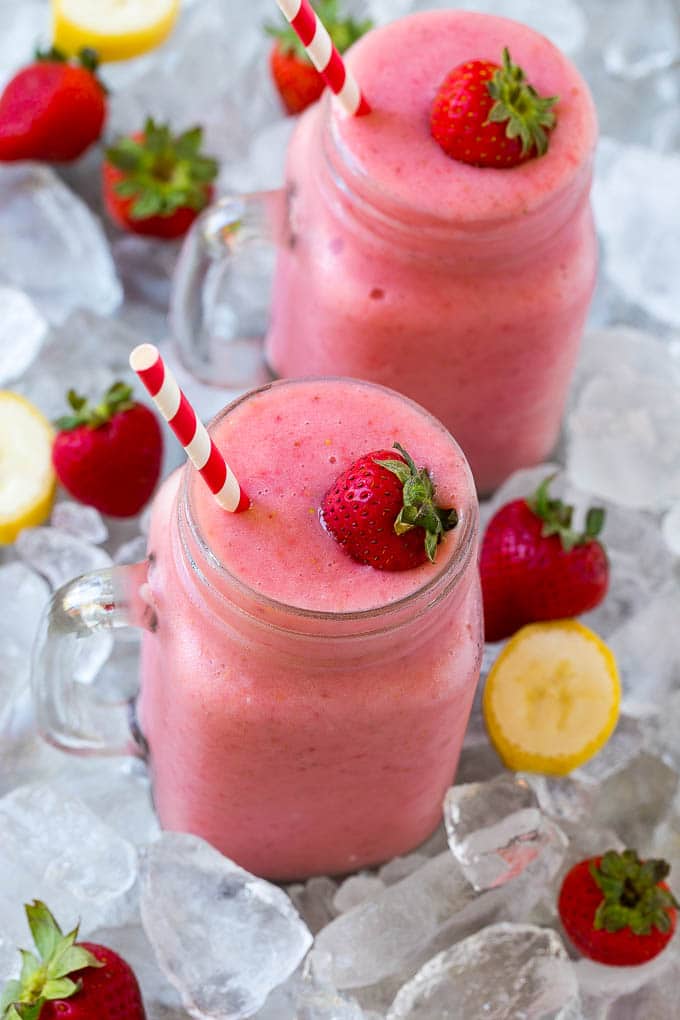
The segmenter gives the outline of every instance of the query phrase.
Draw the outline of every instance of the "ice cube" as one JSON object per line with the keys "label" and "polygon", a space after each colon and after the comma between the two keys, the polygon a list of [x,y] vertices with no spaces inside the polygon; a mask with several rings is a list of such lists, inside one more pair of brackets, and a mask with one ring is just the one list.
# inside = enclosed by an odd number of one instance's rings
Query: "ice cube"
{"label": "ice cube", "polygon": [[429,858],[423,852],[415,852],[401,857],[394,858],[379,869],[378,876],[386,887],[407,877],[412,874],[425,864]]}
{"label": "ice cube", "polygon": [[52,330],[38,360],[15,388],[22,392],[38,406],[48,418],[53,419],[65,414],[68,409],[66,402],[66,391],[71,388],[99,402],[107,388],[118,378],[133,383],[137,382],[129,368],[128,359],[130,351],[139,341],[139,336],[120,323],[85,310],[72,313],[63,325]]}
{"label": "ice cube", "polygon": [[668,512],[663,519],[662,530],[663,537],[667,547],[676,557],[680,555],[680,502],[674,505]]}
{"label": "ice cube", "polygon": [[56,323],[62,323],[71,311],[80,307],[90,308],[105,315],[114,311],[122,302],[122,291],[101,225],[81,199],[68,189],[51,169],[41,164],[23,162],[0,166],[0,280],[25,290],[43,314]]}
{"label": "ice cube", "polygon": [[637,715],[655,711],[673,691],[679,688],[678,678],[680,674],[680,632],[677,625],[680,611],[680,593],[675,589],[669,589],[663,594],[659,594],[610,635],[608,642],[617,659],[621,676],[624,697],[623,704],[627,711]]}
{"label": "ice cube", "polygon": [[340,914],[344,913],[357,905],[378,895],[385,890],[385,884],[379,877],[365,873],[360,873],[346,879],[339,888],[334,898],[333,904],[336,912]]}
{"label": "ice cube", "polygon": [[21,4],[10,3],[0,4],[0,90],[4,87],[9,78],[26,64],[39,45],[48,43],[50,36],[49,11],[43,0],[22,0]]}
{"label": "ice cube", "polygon": [[500,913],[513,917],[515,911],[524,912],[541,893],[543,881],[558,868],[564,852],[562,841],[554,853],[546,854],[545,871],[540,874],[530,869],[521,877],[503,887],[478,893],[467,880],[455,858],[447,851],[433,858],[412,874],[334,920],[318,934],[313,955],[321,954],[329,958],[329,978],[339,989],[358,988],[375,984],[400,973],[419,959],[437,939],[446,937],[450,942],[482,924],[497,919]]}
{"label": "ice cube", "polygon": [[[673,1020],[680,983],[680,964],[677,957],[660,972],[656,967],[651,980],[646,981],[642,988],[622,995],[619,989],[617,996],[606,1015],[606,1020]],[[618,968],[618,970],[627,972],[628,968]],[[646,971],[645,966],[635,969]],[[642,977],[647,977],[646,972]]]}
{"label": "ice cube", "polygon": [[252,1015],[264,1003],[269,993],[293,973],[311,945],[312,937],[283,891],[243,870],[200,839],[186,834],[166,833],[146,851],[141,873],[141,908],[144,928],[155,950],[160,967],[178,991],[192,1016],[209,1020],[238,1020]]}
{"label": "ice cube", "polygon": [[[601,965],[585,958],[575,962],[574,968],[580,987],[585,995],[595,998],[615,1000],[607,1015],[613,1020],[629,1020],[629,1015],[625,1011],[631,1004],[620,1003],[620,997],[632,997],[635,1004],[635,993],[643,987],[650,988],[655,987],[665,980],[665,989],[666,993],[672,986],[669,981],[678,976],[678,956],[676,948],[672,943],[663,953],[645,964],[630,967]],[[671,999],[666,998],[665,1004],[666,1011],[677,999],[677,983]],[[671,1020],[673,1012],[659,1014],[666,1020]],[[644,1002],[646,997],[641,993],[637,1002]],[[645,1013],[645,1020],[649,1020],[649,1015]]]}
{"label": "ice cube", "polygon": [[462,784],[449,788],[444,801],[444,815],[450,847],[468,881],[478,890],[493,888],[513,879],[535,860],[540,853],[547,835],[536,795],[526,781],[509,774],[503,774],[487,782]]}
{"label": "ice cube", "polygon": [[338,886],[334,880],[325,876],[311,877],[305,884],[299,883],[288,886],[287,891],[296,909],[313,934],[315,934],[324,927],[337,915],[333,903]]}
{"label": "ice cube", "polygon": [[103,925],[123,922],[129,916],[132,893],[137,874],[137,855],[132,845],[117,835],[80,801],[63,796],[47,784],[19,787],[0,801],[0,917],[10,937],[23,940],[26,935],[22,904],[38,897],[49,905],[64,930],[69,930],[80,918],[84,935]]}
{"label": "ice cube", "polygon": [[[676,184],[680,176],[680,155],[658,153],[651,149],[618,143],[609,138],[601,148],[593,194],[597,227],[604,243],[604,271],[629,302],[639,305],[648,314],[674,326],[680,325],[680,300],[677,287],[677,277],[680,264],[680,234],[676,226],[680,220],[680,192]],[[624,436],[635,420],[619,423]],[[625,408],[625,394],[621,393],[620,407]],[[618,380],[611,390],[620,388]]]}
{"label": "ice cube", "polygon": [[[307,967],[301,972],[297,972],[283,985],[273,991],[262,1008],[255,1015],[254,1020],[371,1020],[354,999],[339,992],[328,983],[307,972]],[[382,1020],[376,1016],[375,1020]]]}
{"label": "ice cube", "polygon": [[55,505],[50,522],[52,527],[76,537],[90,544],[102,544],[108,537],[108,528],[99,512],[95,508],[70,501],[62,501]]}
{"label": "ice cube", "polygon": [[13,699],[26,689],[29,677],[31,648],[34,640],[41,614],[49,597],[49,588],[40,576],[23,564],[15,562],[0,566],[0,735],[8,722],[13,709]]}
{"label": "ice cube", "polygon": [[37,356],[48,332],[48,323],[26,294],[15,288],[0,285],[0,305],[2,309],[2,318],[0,322],[0,386],[21,376],[28,368]]}
{"label": "ice cube", "polygon": [[497,924],[484,929],[434,957],[399,992],[388,1015],[388,1020],[458,1020],[463,1017],[478,1018],[487,1017],[491,1020],[568,1020],[577,1016],[579,998],[577,978],[559,936],[554,931],[523,924]]}
{"label": "ice cube", "polygon": [[623,768],[602,781],[595,788],[596,795],[592,815],[592,825],[613,828],[628,847],[636,848],[641,853],[645,853],[649,847],[654,829],[666,818],[678,789],[679,776],[677,772],[655,755],[642,751]]}
{"label": "ice cube", "polygon": [[47,579],[55,590],[67,582],[88,572],[106,568],[112,565],[112,560],[106,551],[72,534],[54,527],[44,526],[26,529],[20,533],[17,542],[17,550],[22,559]]}
{"label": "ice cube", "polygon": [[535,792],[542,812],[561,823],[566,822],[578,823],[587,821],[592,811],[594,795],[590,787],[582,781],[576,780],[577,773],[572,773],[572,777],[545,776],[537,774],[527,774],[523,777]]}
{"label": "ice cube", "polygon": [[117,548],[114,554],[114,562],[117,564],[133,564],[141,562],[146,559],[147,551],[147,538],[141,535],[125,542]]}
{"label": "ice cube", "polygon": [[680,26],[677,15],[677,9],[672,0],[650,0],[645,5],[629,4],[624,17],[617,21],[616,31],[612,33],[604,52],[605,66],[610,73],[632,80],[637,80],[669,67],[680,60]]}

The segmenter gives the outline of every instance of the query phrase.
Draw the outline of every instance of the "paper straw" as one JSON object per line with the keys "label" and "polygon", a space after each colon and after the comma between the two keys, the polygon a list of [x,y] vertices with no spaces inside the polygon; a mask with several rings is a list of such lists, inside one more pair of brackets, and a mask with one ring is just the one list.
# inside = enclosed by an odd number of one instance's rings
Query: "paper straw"
{"label": "paper straw", "polygon": [[371,112],[371,108],[364,97],[356,80],[346,66],[340,54],[334,45],[327,30],[310,4],[308,0],[276,0],[281,11],[298,36],[314,66],[335,95],[337,100],[348,115],[355,116],[362,116]]}
{"label": "paper straw", "polygon": [[133,350],[129,358],[130,365],[149,393],[159,411],[179,440],[190,461],[199,472],[222,508],[230,512],[238,513],[248,509],[250,505],[249,497],[242,488],[170,372],[156,347],[150,344],[142,344]]}

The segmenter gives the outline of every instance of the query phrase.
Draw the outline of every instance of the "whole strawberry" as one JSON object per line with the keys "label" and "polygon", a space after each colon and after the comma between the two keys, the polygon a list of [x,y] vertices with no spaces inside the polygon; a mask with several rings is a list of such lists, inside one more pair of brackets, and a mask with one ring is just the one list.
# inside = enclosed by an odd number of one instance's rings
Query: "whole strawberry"
{"label": "whole strawberry", "polygon": [[503,506],[489,522],[482,544],[480,561],[486,641],[498,641],[510,636],[521,627],[530,623],[576,616],[595,608],[603,599],[608,589],[609,567],[605,550],[597,538],[604,524],[604,510],[594,507],[588,512],[585,531],[580,535],[571,528],[573,508],[548,495],[552,478],[547,478],[530,499],[514,501]]}
{"label": "whole strawberry", "polygon": [[39,54],[34,62],[16,74],[6,86],[0,98],[0,161],[12,161],[29,159],[60,162],[67,162],[77,159],[101,136],[106,116],[106,92],[96,75],[98,63],[96,52],[89,50],[82,50],[78,62],[71,62],[59,50],[53,49],[44,54]]}
{"label": "whole strawberry", "polygon": [[219,170],[216,160],[202,154],[203,130],[198,126],[177,136],[173,135],[168,125],[158,124],[149,117],[143,132],[121,139],[113,146],[107,149],[102,171],[104,200],[107,211],[114,223],[132,233],[172,240],[183,236],[212,198],[214,181]]}
{"label": "whole strawberry", "polygon": [[382,450],[367,454],[356,461],[339,477],[324,497],[321,509],[321,520],[326,529],[353,559],[381,570],[392,571],[406,570],[420,565],[428,559],[434,563],[437,546],[447,532],[456,526],[458,518],[455,509],[442,509],[434,503],[435,488],[426,469],[417,470],[412,457],[396,442],[394,450]]}
{"label": "whole strawberry", "polygon": [[103,946],[90,943],[77,943],[78,927],[65,936],[47,907],[39,900],[25,907],[28,923],[39,955],[22,950],[23,965],[20,979],[8,982],[0,999],[0,1020],[145,1020],[146,1016],[138,983],[129,965],[113,951]]}
{"label": "whole strawberry", "polygon": [[131,388],[118,381],[110,387],[99,406],[91,407],[86,399],[70,390],[68,398],[73,413],[56,421],[58,433],[54,441],[52,458],[55,471],[60,482],[73,497],[105,514],[117,517],[134,516],[146,505],[154,490],[160,474],[163,444],[161,431],[155,416],[149,408],[133,401]]}
{"label": "whole strawberry", "polygon": [[559,893],[558,908],[563,927],[575,947],[584,955],[600,963],[615,966],[634,966],[651,960],[665,948],[675,932],[677,902],[664,881],[671,869],[665,861],[653,859],[641,862],[635,850],[626,850],[622,853],[608,851],[603,856],[580,862],[567,873]]}
{"label": "whole strawberry", "polygon": [[[325,87],[324,81],[311,62],[298,36],[291,26],[279,27],[267,26],[266,31],[276,39],[270,52],[270,71],[286,111],[290,114],[298,114],[319,99]],[[338,51],[343,53],[373,26],[370,20],[358,22],[351,18],[340,18],[337,0],[319,0],[315,7],[322,22],[327,29]]]}
{"label": "whole strawberry", "polygon": [[559,97],[541,97],[527,81],[523,70],[512,62],[509,52],[506,47],[503,51],[502,67],[492,61],[475,59],[458,66],[449,73],[438,90],[431,110],[430,125],[432,136],[452,159],[479,167],[512,168],[534,157],[544,155],[548,148],[548,133],[556,124],[553,108]]}

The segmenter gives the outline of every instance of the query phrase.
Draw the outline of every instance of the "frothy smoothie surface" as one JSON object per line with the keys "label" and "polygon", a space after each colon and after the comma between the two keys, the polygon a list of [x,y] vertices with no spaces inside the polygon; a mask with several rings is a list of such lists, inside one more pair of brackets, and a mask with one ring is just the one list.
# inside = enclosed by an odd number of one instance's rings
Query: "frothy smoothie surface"
{"label": "frothy smoothie surface", "polygon": [[[271,385],[235,405],[211,428],[211,434],[254,502],[249,512],[235,515],[221,511],[200,478],[192,477],[190,487],[192,509],[203,536],[226,569],[259,593],[292,606],[324,612],[350,612],[373,609],[407,596],[436,575],[459,548],[465,523],[474,512],[475,496],[469,470],[461,451],[444,428],[418,406],[387,389],[349,380],[311,380]],[[436,563],[401,572],[385,572],[354,562],[322,527],[318,513],[324,496],[338,475],[365,453],[391,448],[396,440],[412,455],[418,467],[427,466],[436,485],[439,504],[457,509],[462,521],[439,545]]]}
{"label": "frothy smoothie surface", "polygon": [[[581,167],[588,166],[597,131],[594,107],[587,86],[574,66],[544,37],[525,26],[508,19],[459,11],[444,10],[416,14],[369,33],[353,47],[347,59],[374,111],[367,117],[349,118],[335,111],[332,127],[351,165],[369,180],[379,182],[382,195],[408,205],[417,205],[422,213],[463,222],[503,220],[536,209],[546,197],[567,186]],[[528,80],[542,96],[560,96],[555,111],[558,123],[551,133],[548,154],[511,169],[476,168],[449,158],[430,135],[429,120],[432,102],[447,73],[468,60],[486,59],[501,65],[504,46],[509,48],[513,61],[524,69]]]}

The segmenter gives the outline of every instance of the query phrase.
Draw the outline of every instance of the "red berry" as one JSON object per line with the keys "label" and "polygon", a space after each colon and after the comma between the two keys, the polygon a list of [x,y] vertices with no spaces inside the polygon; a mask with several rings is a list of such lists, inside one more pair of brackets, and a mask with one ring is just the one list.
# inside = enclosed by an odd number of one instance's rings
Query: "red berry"
{"label": "red berry", "polygon": [[212,183],[219,172],[216,161],[201,154],[203,135],[202,128],[195,128],[174,137],[168,125],[157,124],[149,118],[143,131],[123,139],[108,149],[102,168],[102,180],[104,204],[111,220],[123,229],[136,234],[167,240],[177,239],[185,235],[199,214],[211,202],[214,192]]}
{"label": "red berry", "polygon": [[127,517],[136,515],[151,498],[160,474],[163,444],[161,429],[153,412],[145,406],[131,401],[131,388],[117,383],[108,392],[102,405],[92,409],[83,399],[72,393],[68,395],[75,413],[56,424],[61,430],[54,439],[53,464],[59,481],[72,496],[84,504],[94,506],[102,513],[117,517]]}
{"label": "red berry", "polygon": [[57,52],[52,50],[47,59],[41,59],[21,70],[7,85],[0,99],[0,161],[12,161],[28,159],[62,162],[75,160],[100,138],[106,115],[106,99],[103,87],[95,76],[96,63],[91,54],[83,67],[70,63]]}
{"label": "red berry", "polygon": [[449,73],[438,90],[432,107],[430,121],[431,134],[449,156],[461,162],[480,167],[509,168],[548,151],[548,131],[555,125],[555,115],[552,108],[557,101],[557,97],[543,98],[527,82],[523,71],[511,61],[509,53],[506,48],[503,52],[503,66],[487,60],[472,60],[458,66]]}
{"label": "red berry", "polygon": [[23,965],[20,980],[9,982],[0,993],[0,998],[7,1007],[7,1015],[30,1017],[34,1020],[147,1020],[138,983],[129,965],[112,950],[98,944],[77,942],[78,928],[65,935],[44,903],[36,901],[25,908],[29,926],[35,943],[37,953],[22,951]]}
{"label": "red berry", "polygon": [[[270,52],[269,62],[271,74],[286,111],[290,114],[299,114],[319,99],[325,87],[324,81],[311,62],[304,47],[292,26],[286,24],[280,27],[267,26],[267,31],[276,41]],[[337,51],[342,54],[373,25],[369,20],[357,21],[351,17],[340,17],[338,10],[338,0],[315,0],[314,6],[322,23],[327,30]]]}
{"label": "red berry", "polygon": [[294,50],[286,50],[280,41],[276,41],[270,52],[270,70],[275,84],[287,113],[292,115],[300,113],[319,99],[325,87],[324,81],[308,59],[299,55]]}
{"label": "red berry", "polygon": [[99,961],[104,964],[104,968],[87,968],[68,975],[73,981],[82,981],[82,989],[69,999],[48,1001],[41,1011],[40,1020],[99,1020],[145,1020],[146,1016],[138,982],[130,966],[117,954],[107,947],[87,942],[77,944],[87,950]]}
{"label": "red berry", "polygon": [[575,948],[586,957],[611,966],[633,966],[647,962],[662,952],[674,934],[676,923],[676,902],[663,878],[667,876],[670,869],[665,862],[657,860],[641,861],[634,851],[628,850],[621,854],[611,851],[600,857],[580,862],[567,873],[559,893],[558,910],[565,931]]}
{"label": "red berry", "polygon": [[338,477],[322,501],[322,520],[326,529],[353,559],[381,570],[396,571],[411,569],[424,563],[428,558],[434,562],[436,547],[446,531],[454,527],[458,520],[455,511],[439,508],[434,503],[434,487],[425,468],[418,471],[406,451],[395,443],[396,450],[377,450],[360,458]]}
{"label": "red berry", "polygon": [[572,508],[548,497],[549,478],[530,500],[517,500],[503,506],[489,522],[482,544],[480,561],[486,641],[498,641],[510,636],[521,627],[529,623],[577,616],[596,607],[606,595],[609,581],[609,566],[604,548],[596,538],[604,519],[603,511],[591,510],[585,532],[580,536],[571,530]]}

